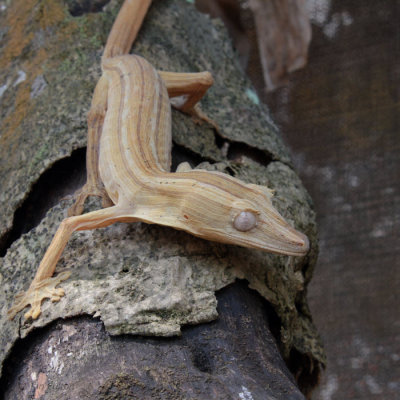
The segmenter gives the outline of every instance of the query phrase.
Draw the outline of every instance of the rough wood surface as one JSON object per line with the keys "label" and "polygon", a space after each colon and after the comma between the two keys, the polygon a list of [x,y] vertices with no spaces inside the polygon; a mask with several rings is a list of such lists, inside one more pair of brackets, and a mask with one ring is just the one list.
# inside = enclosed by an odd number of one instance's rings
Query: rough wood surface
{"label": "rough wood surface", "polygon": [[[67,268],[73,272],[66,295],[57,305],[46,304],[41,319],[33,323],[7,322],[6,315],[14,294],[28,285],[49,241],[72,201],[64,199],[45,215],[36,216],[35,198],[48,199],[54,188],[43,178],[66,165],[74,167],[85,143],[86,129],[86,114],[95,83],[99,76],[99,60],[106,37],[120,3],[113,0],[103,12],[72,17],[62,1],[24,1],[23,5],[18,0],[6,5],[2,12],[1,63],[0,79],[2,83],[0,183],[2,188],[0,198],[4,211],[1,215],[2,244],[10,244],[5,235],[12,230],[15,240],[0,264],[2,291],[0,295],[1,315],[1,362],[6,360],[19,338],[29,338],[33,331],[61,317],[72,317],[84,314],[101,317],[107,332],[113,334],[180,335],[182,325],[211,321],[217,317],[215,292],[239,278],[246,279],[257,292],[270,302],[277,316],[275,323],[279,347],[301,384],[315,378],[324,362],[324,355],[307,306],[306,293],[317,255],[315,220],[311,201],[292,168],[290,160],[267,110],[257,101],[249,81],[243,78],[224,31],[219,23],[211,24],[207,18],[196,13],[190,3],[177,1],[155,1],[134,51],[143,55],[158,68],[176,71],[194,71],[209,70],[219,79],[203,103],[204,111],[218,123],[222,133],[218,134],[209,126],[198,127],[190,119],[177,112],[173,114],[174,166],[183,159],[210,169],[227,172],[245,181],[268,185],[275,190],[274,205],[285,218],[310,237],[311,251],[306,258],[275,256],[236,247],[206,242],[166,228],[138,224],[118,225],[102,230],[75,235],[65,252],[58,269]],[[40,224],[18,239],[13,227],[34,218]],[[72,175],[68,185],[73,191],[80,177]],[[41,374],[40,381],[44,387],[44,378]]]}

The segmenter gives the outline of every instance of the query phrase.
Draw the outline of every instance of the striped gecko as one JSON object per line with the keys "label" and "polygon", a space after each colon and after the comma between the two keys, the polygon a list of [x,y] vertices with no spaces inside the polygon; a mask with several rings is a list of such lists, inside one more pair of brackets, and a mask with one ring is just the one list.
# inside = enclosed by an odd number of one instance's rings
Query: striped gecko
{"label": "striped gecko", "polygon": [[[170,172],[172,139],[171,131],[171,102],[182,111],[206,119],[195,106],[214,81],[209,72],[191,73],[158,72],[142,57],[127,54],[151,1],[133,0],[125,2],[116,20],[109,37],[102,60],[103,73],[96,87],[88,120],[88,182],[77,196],[77,200],[71,211],[73,215],[63,220],[43,258],[36,274],[27,292],[17,295],[15,304],[9,311],[10,319],[29,304],[31,308],[24,317],[37,319],[41,312],[41,304],[45,297],[57,302],[64,294],[64,290],[56,286],[69,277],[69,272],[64,272],[52,278],[57,262],[71,235],[75,231],[99,228],[118,222],[142,222],[172,227],[204,239],[282,254],[300,256],[307,254],[309,244],[306,236],[292,228],[272,206],[272,191],[262,186],[245,183],[227,174],[190,168],[187,164],[181,164],[175,172]],[[81,215],[85,198],[91,194],[100,195],[108,207]],[[139,17],[132,19],[132,14]]]}

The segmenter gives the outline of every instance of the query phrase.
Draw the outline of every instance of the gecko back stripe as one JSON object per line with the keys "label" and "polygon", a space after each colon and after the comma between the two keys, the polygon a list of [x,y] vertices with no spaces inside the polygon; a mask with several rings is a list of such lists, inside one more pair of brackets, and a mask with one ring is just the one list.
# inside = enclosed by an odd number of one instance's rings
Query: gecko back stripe
{"label": "gecko back stripe", "polygon": [[[206,171],[198,171],[194,170],[189,172],[172,174],[159,168],[158,170],[149,166],[149,161],[146,153],[143,148],[144,135],[152,134],[157,137],[159,132],[160,124],[161,110],[164,99],[158,99],[159,105],[157,109],[157,119],[156,130],[149,132],[143,132],[142,117],[142,107],[139,108],[139,118],[136,124],[136,132],[130,132],[129,138],[132,142],[135,157],[128,159],[121,137],[119,137],[119,142],[120,156],[123,157],[124,172],[129,176],[132,181],[142,189],[154,190],[154,186],[157,185],[157,190],[170,196],[179,197],[178,193],[175,194],[177,187],[173,188],[167,186],[168,182],[163,185],[157,183],[161,179],[171,181],[171,179],[176,180],[194,180],[198,183],[207,187],[223,191],[230,194],[234,192],[234,185],[239,191],[249,190],[247,186],[225,174],[219,173],[217,174]],[[128,131],[122,128],[127,122],[122,119],[122,111],[128,102],[129,105],[129,97],[132,93],[132,83],[135,83],[135,77],[132,77],[132,69],[129,76],[128,76],[124,61],[119,58],[121,62],[114,67],[106,67],[106,70],[114,71],[119,76],[121,89],[120,97],[118,122],[119,126],[115,130],[120,135]],[[134,62],[138,66],[141,75],[140,78],[143,79],[143,59],[131,56],[129,62]],[[143,85],[140,85],[140,104],[142,104],[144,94]],[[230,184],[222,186],[217,184],[225,181]],[[133,162],[135,163],[134,168],[127,168]],[[153,159],[153,163],[159,160]],[[157,83],[162,84],[159,80]],[[161,93],[165,92],[161,89]]]}

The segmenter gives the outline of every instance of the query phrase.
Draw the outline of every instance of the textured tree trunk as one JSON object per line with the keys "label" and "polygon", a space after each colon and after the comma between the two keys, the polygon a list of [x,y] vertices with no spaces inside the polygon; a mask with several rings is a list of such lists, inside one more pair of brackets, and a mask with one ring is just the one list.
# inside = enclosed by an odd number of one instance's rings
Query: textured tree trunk
{"label": "textured tree trunk", "polygon": [[[6,314],[17,292],[27,288],[54,233],[73,201],[68,197],[81,185],[85,174],[86,113],[100,72],[100,55],[120,2],[112,1],[103,8],[103,2],[89,3],[90,14],[85,11],[85,2],[17,0],[5,4],[1,16],[0,70],[1,132],[0,140],[1,232],[0,357],[2,367],[1,384],[4,398],[80,399],[159,398],[205,399],[216,398],[267,399],[303,398],[290,369],[305,394],[311,390],[325,361],[323,352],[307,306],[306,294],[317,254],[315,220],[310,199],[291,166],[291,161],[267,110],[259,101],[249,82],[242,74],[222,26],[197,13],[190,4],[176,0],[155,1],[132,51],[145,57],[159,69],[174,71],[211,70],[216,83],[202,103],[202,109],[220,126],[218,131],[206,123],[198,127],[189,117],[173,112],[173,167],[185,160],[206,169],[223,171],[248,182],[266,185],[275,190],[274,204],[285,218],[311,238],[311,252],[303,258],[277,256],[237,247],[207,242],[168,228],[143,224],[117,224],[104,229],[74,234],[55,271],[71,270],[71,277],[62,285],[66,294],[56,305],[45,301],[40,319],[24,321],[22,314],[9,322]],[[98,207],[97,201],[89,201],[87,210]]]}

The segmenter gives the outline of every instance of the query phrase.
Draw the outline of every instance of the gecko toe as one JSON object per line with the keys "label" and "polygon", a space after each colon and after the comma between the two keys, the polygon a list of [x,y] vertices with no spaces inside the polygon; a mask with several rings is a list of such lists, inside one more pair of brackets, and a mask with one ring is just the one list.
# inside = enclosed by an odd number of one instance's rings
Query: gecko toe
{"label": "gecko toe", "polygon": [[48,298],[53,302],[57,302],[65,295],[65,291],[61,288],[55,288],[62,281],[68,278],[70,275],[70,271],[64,271],[57,276],[45,279],[37,284],[32,285],[26,292],[21,292],[15,296],[15,303],[8,311],[8,317],[11,321],[19,311],[20,312],[25,308],[30,306],[30,309],[24,314],[24,318],[27,319],[31,318],[34,320],[40,316],[41,312],[41,305],[44,300]]}

